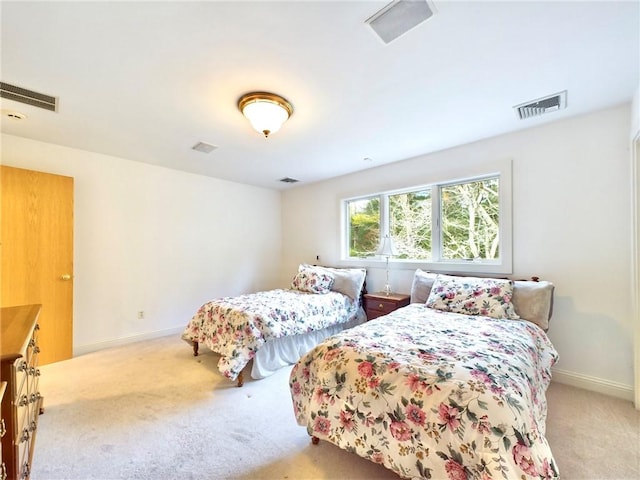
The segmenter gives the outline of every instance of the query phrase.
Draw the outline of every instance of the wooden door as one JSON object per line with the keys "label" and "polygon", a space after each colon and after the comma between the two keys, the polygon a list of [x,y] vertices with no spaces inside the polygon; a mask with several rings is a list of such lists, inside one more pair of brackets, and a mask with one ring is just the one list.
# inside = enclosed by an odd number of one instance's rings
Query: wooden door
{"label": "wooden door", "polygon": [[72,358],[73,351],[73,178],[11,167],[0,166],[1,201],[0,236],[1,243],[0,306],[5,307],[29,304],[41,304],[39,340],[40,349],[39,364],[45,364]]}

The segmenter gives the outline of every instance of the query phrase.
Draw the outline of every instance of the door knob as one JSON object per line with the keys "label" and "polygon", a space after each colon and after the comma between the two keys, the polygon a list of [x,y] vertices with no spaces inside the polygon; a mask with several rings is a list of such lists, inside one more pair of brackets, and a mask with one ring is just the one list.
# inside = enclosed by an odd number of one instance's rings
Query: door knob
{"label": "door knob", "polygon": [[71,279],[73,277],[69,274],[64,274],[60,276],[61,280],[67,281]]}

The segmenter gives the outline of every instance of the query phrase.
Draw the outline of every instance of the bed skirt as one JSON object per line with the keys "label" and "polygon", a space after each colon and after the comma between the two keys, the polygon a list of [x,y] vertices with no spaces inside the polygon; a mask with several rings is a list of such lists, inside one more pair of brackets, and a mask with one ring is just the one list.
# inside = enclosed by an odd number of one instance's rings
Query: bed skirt
{"label": "bed skirt", "polygon": [[305,354],[326,338],[339,332],[345,329],[350,328],[365,322],[367,318],[362,308],[358,310],[358,315],[351,321],[330,326],[323,329],[306,333],[269,340],[257,351],[253,361],[251,373],[251,377],[255,379],[259,379],[267,377],[274,373],[279,369],[289,365],[293,365]]}

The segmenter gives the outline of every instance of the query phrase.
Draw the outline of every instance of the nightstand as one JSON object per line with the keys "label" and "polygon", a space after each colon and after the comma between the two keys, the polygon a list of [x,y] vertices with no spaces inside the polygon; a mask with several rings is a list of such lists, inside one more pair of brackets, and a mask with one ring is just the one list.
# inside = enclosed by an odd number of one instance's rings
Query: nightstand
{"label": "nightstand", "polygon": [[368,321],[378,317],[389,313],[410,303],[410,295],[394,293],[388,295],[383,292],[375,292],[377,293],[367,294],[364,295],[364,307]]}

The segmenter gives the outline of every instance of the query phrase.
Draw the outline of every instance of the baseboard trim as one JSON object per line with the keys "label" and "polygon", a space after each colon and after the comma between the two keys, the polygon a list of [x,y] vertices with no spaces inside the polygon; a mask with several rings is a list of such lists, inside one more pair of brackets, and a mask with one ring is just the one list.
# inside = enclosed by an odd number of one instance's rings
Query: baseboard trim
{"label": "baseboard trim", "polygon": [[158,338],[175,334],[181,334],[184,330],[184,326],[178,327],[139,334],[87,345],[75,346],[74,349],[74,356],[82,355],[105,349],[137,342],[147,340]]}
{"label": "baseboard trim", "polygon": [[633,387],[623,384],[585,375],[554,368],[552,368],[552,381],[559,383],[568,385],[599,393],[633,402],[634,400],[634,392]]}

